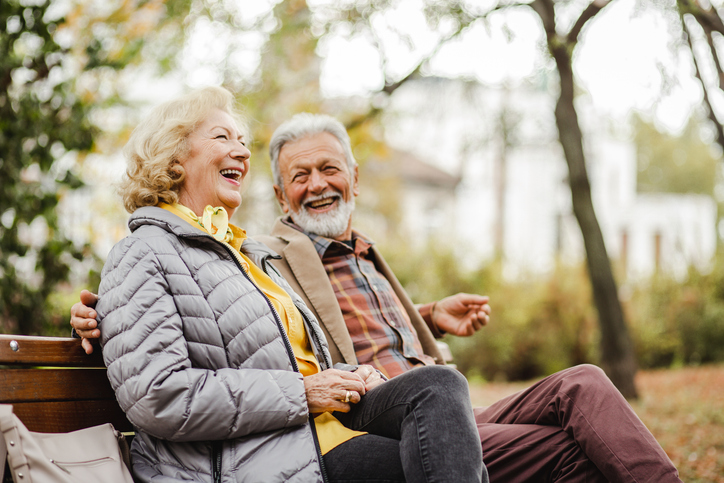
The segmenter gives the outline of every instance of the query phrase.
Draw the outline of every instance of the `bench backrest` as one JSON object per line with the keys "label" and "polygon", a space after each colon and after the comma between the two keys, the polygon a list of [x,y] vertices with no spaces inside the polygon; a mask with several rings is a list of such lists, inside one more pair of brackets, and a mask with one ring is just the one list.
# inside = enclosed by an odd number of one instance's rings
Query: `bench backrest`
{"label": "bench backrest", "polygon": [[14,412],[23,422],[29,430],[39,432],[66,432],[110,422],[121,432],[132,432],[133,428],[118,405],[113,391],[106,377],[106,371],[99,347],[90,355],[85,354],[79,339],[67,338],[22,336],[0,334],[0,403],[13,404]]}

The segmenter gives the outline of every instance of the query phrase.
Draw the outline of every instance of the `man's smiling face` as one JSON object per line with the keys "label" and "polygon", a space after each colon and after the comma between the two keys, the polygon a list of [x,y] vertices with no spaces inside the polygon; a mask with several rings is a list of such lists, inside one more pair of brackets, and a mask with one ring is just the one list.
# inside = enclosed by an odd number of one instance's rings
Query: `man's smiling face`
{"label": "man's smiling face", "polygon": [[358,173],[356,168],[351,173],[342,147],[336,136],[326,132],[322,132],[285,143],[279,154],[279,168],[283,183],[283,188],[274,186],[277,198],[284,212],[291,214],[292,219],[306,231],[337,239],[349,239],[351,235],[351,213],[354,208],[354,197],[358,195]]}

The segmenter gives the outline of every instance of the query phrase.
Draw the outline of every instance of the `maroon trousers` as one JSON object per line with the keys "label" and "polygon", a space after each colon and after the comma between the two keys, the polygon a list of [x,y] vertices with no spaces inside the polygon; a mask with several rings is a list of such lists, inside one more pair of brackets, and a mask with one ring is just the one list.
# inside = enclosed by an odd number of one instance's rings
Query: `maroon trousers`
{"label": "maroon trousers", "polygon": [[492,483],[533,482],[680,482],[676,468],[655,439],[601,369],[591,365],[581,365],[560,372],[546,378],[527,389],[503,399],[489,407],[474,409],[483,450],[483,457]]}

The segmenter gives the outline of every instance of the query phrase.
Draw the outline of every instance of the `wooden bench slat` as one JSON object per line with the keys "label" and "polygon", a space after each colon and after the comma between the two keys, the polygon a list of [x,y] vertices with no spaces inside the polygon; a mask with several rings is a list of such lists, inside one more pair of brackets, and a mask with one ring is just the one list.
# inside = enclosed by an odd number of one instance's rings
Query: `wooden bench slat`
{"label": "wooden bench slat", "polygon": [[39,369],[30,368],[26,369],[0,369],[0,403],[24,402],[29,401],[50,401],[92,399],[96,400],[105,399],[115,400],[115,395],[107,378],[105,368],[77,369]]}
{"label": "wooden bench slat", "polygon": [[118,405],[113,391],[107,378],[100,347],[91,355],[85,354],[79,339],[68,338],[40,337],[0,334],[0,403],[12,404],[15,413],[31,431],[44,432],[68,432],[109,422],[119,431],[132,432],[133,428]]}
{"label": "wooden bench slat", "polygon": [[[54,338],[0,334],[0,365],[23,364],[30,364],[50,366],[81,367],[104,367],[101,350],[97,347],[93,354],[87,355],[82,348],[80,339],[68,338]],[[14,340],[17,344],[18,350],[12,350],[11,344]]]}
{"label": "wooden bench slat", "polygon": [[13,410],[30,431],[51,433],[72,431],[111,422],[117,430],[125,432],[134,430],[132,426],[127,419],[115,400],[86,400],[84,401],[42,402],[33,402],[13,403]]}

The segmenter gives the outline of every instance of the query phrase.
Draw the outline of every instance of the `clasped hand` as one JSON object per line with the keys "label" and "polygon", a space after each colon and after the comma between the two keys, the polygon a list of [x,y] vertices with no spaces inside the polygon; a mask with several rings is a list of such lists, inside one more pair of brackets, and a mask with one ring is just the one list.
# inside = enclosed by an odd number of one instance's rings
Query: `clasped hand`
{"label": "clasped hand", "polygon": [[[304,377],[304,382],[309,410],[313,414],[332,411],[349,412],[352,404],[358,403],[366,392],[384,382],[381,376],[372,366],[362,365],[354,372],[345,371],[334,369],[329,369],[310,376]],[[349,403],[345,401],[349,390]]]}

